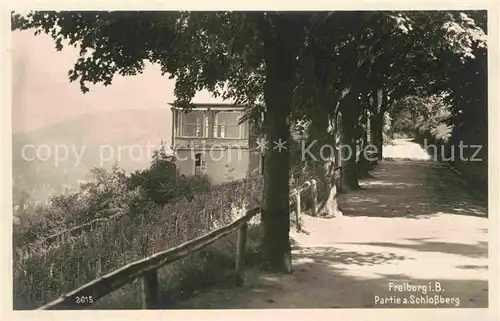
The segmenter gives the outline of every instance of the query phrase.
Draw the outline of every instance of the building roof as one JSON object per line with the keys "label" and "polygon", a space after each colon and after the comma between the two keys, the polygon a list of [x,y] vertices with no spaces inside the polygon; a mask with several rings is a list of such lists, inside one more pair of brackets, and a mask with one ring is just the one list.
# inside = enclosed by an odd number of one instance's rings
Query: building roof
{"label": "building roof", "polygon": [[[246,105],[241,104],[223,103],[191,103],[194,107],[194,109],[201,110],[242,110],[248,108],[248,106]],[[182,110],[182,108],[174,106],[174,104],[173,103],[169,103],[172,109],[178,110]]]}

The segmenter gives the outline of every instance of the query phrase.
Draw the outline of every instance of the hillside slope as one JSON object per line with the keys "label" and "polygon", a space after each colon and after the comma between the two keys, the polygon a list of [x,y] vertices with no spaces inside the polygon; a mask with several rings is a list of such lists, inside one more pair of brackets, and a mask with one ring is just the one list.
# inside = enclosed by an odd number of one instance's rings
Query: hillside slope
{"label": "hillside slope", "polygon": [[76,186],[79,180],[85,180],[91,168],[98,167],[111,168],[116,162],[128,172],[147,167],[151,159],[152,153],[160,144],[162,140],[169,146],[171,141],[171,113],[168,108],[160,109],[118,111],[88,114],[29,132],[13,134],[13,172],[14,184],[16,188],[30,193],[33,198],[43,201],[51,193],[57,193],[64,192],[66,185]]}

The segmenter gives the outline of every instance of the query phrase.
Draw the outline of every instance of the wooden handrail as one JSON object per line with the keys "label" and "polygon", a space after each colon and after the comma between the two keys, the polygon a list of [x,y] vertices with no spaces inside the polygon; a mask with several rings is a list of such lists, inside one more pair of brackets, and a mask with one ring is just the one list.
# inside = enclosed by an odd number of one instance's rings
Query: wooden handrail
{"label": "wooden handrail", "polygon": [[306,189],[312,185],[313,185],[313,181],[315,184],[316,180],[314,179],[312,179],[307,181],[298,187],[294,189],[292,189],[290,193],[290,197],[292,197]]}
{"label": "wooden handrail", "polygon": [[24,259],[29,258],[31,254],[31,250],[29,246],[36,244],[43,245],[49,248],[60,241],[62,242],[68,237],[82,236],[84,232],[89,232],[87,231],[92,230],[92,226],[102,224],[108,223],[112,220],[116,219],[122,216],[122,214],[116,214],[108,217],[98,218],[84,224],[68,229],[58,232],[47,237],[29,244],[27,247],[19,247],[20,251],[22,251]]}
{"label": "wooden handrail", "polygon": [[295,206],[296,204],[295,214],[296,228],[297,232],[301,232],[301,226],[299,217],[301,213],[301,192],[305,190],[311,186],[311,197],[313,201],[312,208],[312,216],[317,216],[317,184],[316,179],[312,179],[307,181],[297,188],[292,190],[290,196],[295,198]]}
{"label": "wooden handrail", "polygon": [[64,238],[65,235],[74,236],[74,234],[79,232],[82,233],[88,231],[86,228],[91,229],[94,224],[104,223],[119,217],[120,215],[113,215],[108,217],[98,218],[91,221],[75,227],[56,233],[45,238],[40,241],[40,243],[49,245],[56,242],[57,239]]}
{"label": "wooden handrail", "polygon": [[[91,231],[93,224],[102,224],[107,223],[112,220],[123,216],[123,214],[117,214],[106,217],[98,218],[77,226],[61,231],[46,237],[40,240],[35,241],[34,243],[41,244],[49,246],[57,242],[57,240],[64,240],[66,235],[75,236],[74,234],[78,232],[81,234],[84,232],[88,232],[89,228]],[[307,181],[298,188],[292,190],[291,197],[295,194],[297,189],[301,191],[306,188],[310,186],[310,181]],[[29,252],[29,248],[24,248],[20,247],[23,252]]]}
{"label": "wooden handrail", "polygon": [[261,211],[260,207],[246,211],[244,215],[231,223],[221,228],[165,251],[159,252],[151,256],[129,264],[121,268],[92,281],[50,303],[39,308],[40,310],[59,309],[77,309],[85,307],[91,304],[100,298],[108,294],[133,281],[147,272],[157,269],[167,264],[180,260],[195,251],[199,250],[236,231],[242,226],[246,224],[250,219]]}
{"label": "wooden handrail", "polygon": [[[238,231],[238,241],[236,257],[236,286],[242,286],[244,282],[243,273],[245,261],[246,234],[249,220],[261,211],[261,207],[256,207],[245,212],[243,216],[223,227],[167,250],[156,253],[148,257],[126,265],[94,280],[68,293],[49,303],[38,308],[38,310],[81,309],[92,304],[104,296],[141,277],[142,283],[143,309],[155,308],[159,306],[158,276],[157,269],[166,265],[184,258],[194,252],[202,249],[228,235]],[[313,212],[315,212],[316,204],[316,181],[313,179],[292,190],[297,200],[296,222],[299,227],[298,217],[300,213],[300,192],[311,186],[313,187]]]}

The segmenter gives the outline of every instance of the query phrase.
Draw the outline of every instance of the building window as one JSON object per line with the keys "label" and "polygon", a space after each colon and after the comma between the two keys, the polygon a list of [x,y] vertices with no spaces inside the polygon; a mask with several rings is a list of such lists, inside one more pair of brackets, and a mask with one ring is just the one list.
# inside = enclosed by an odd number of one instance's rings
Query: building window
{"label": "building window", "polygon": [[192,111],[188,113],[181,113],[180,116],[181,123],[180,126],[181,131],[179,137],[207,137],[207,131],[206,129],[208,120],[204,111]]}
{"label": "building window", "polygon": [[196,153],[195,156],[195,175],[201,174],[205,174],[206,172],[206,161],[205,157],[203,153]]}
{"label": "building window", "polygon": [[216,112],[214,119],[214,138],[227,138],[240,139],[245,137],[242,129],[243,125],[239,124],[239,120],[240,112]]}
{"label": "building window", "polygon": [[204,128],[204,134],[203,132],[204,137],[209,137],[209,118],[207,113],[205,113],[205,118],[204,116],[205,121]]}
{"label": "building window", "polygon": [[216,138],[241,139],[248,139],[248,124],[246,123],[239,124],[240,111],[215,111],[193,110],[187,113],[180,111],[179,110],[177,115],[176,136],[183,138],[207,138],[211,137]]}
{"label": "building window", "polygon": [[215,112],[213,115],[213,137],[216,138],[218,137],[218,126],[217,115]]}

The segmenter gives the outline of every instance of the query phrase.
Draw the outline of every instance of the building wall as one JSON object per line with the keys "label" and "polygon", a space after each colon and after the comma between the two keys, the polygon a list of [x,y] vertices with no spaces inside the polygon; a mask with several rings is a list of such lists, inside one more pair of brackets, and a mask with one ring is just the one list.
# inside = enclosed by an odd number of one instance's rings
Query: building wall
{"label": "building wall", "polygon": [[[215,185],[228,181],[239,180],[257,174],[261,171],[261,155],[256,149],[255,140],[257,136],[246,122],[241,126],[239,138],[220,137],[220,131],[219,124],[213,118],[214,112],[201,109],[185,114],[172,108],[173,116],[172,143],[175,147],[178,158],[177,165],[181,174],[186,175],[195,175],[195,154],[204,151],[206,163],[205,172]],[[220,122],[226,119],[228,125],[234,122],[224,114],[228,111],[241,116],[242,110],[231,110],[232,106],[226,106],[227,110],[222,106],[216,106],[217,110],[221,113]],[[184,124],[195,127],[188,127],[185,131]],[[201,122],[196,118],[202,118]]]}
{"label": "building wall", "polygon": [[259,173],[263,173],[263,169],[260,167],[263,165],[261,161],[262,155],[259,151],[253,150],[252,150],[249,155],[249,175],[258,175]]}
{"label": "building wall", "polygon": [[190,155],[193,153],[189,150],[177,150],[176,153],[178,157],[178,160],[176,161],[176,165],[180,173],[180,174],[188,176],[193,175],[194,175],[194,156]]}
{"label": "building wall", "polygon": [[247,177],[251,171],[258,171],[259,169],[258,157],[255,156],[255,152],[248,149],[234,149],[218,150],[212,149],[211,151],[193,150],[177,150],[177,154],[179,159],[176,164],[181,174],[188,176],[189,175],[193,175],[195,170],[195,154],[200,152],[205,154],[206,166],[206,173],[211,180],[213,184],[218,184],[230,181],[239,180]]}

